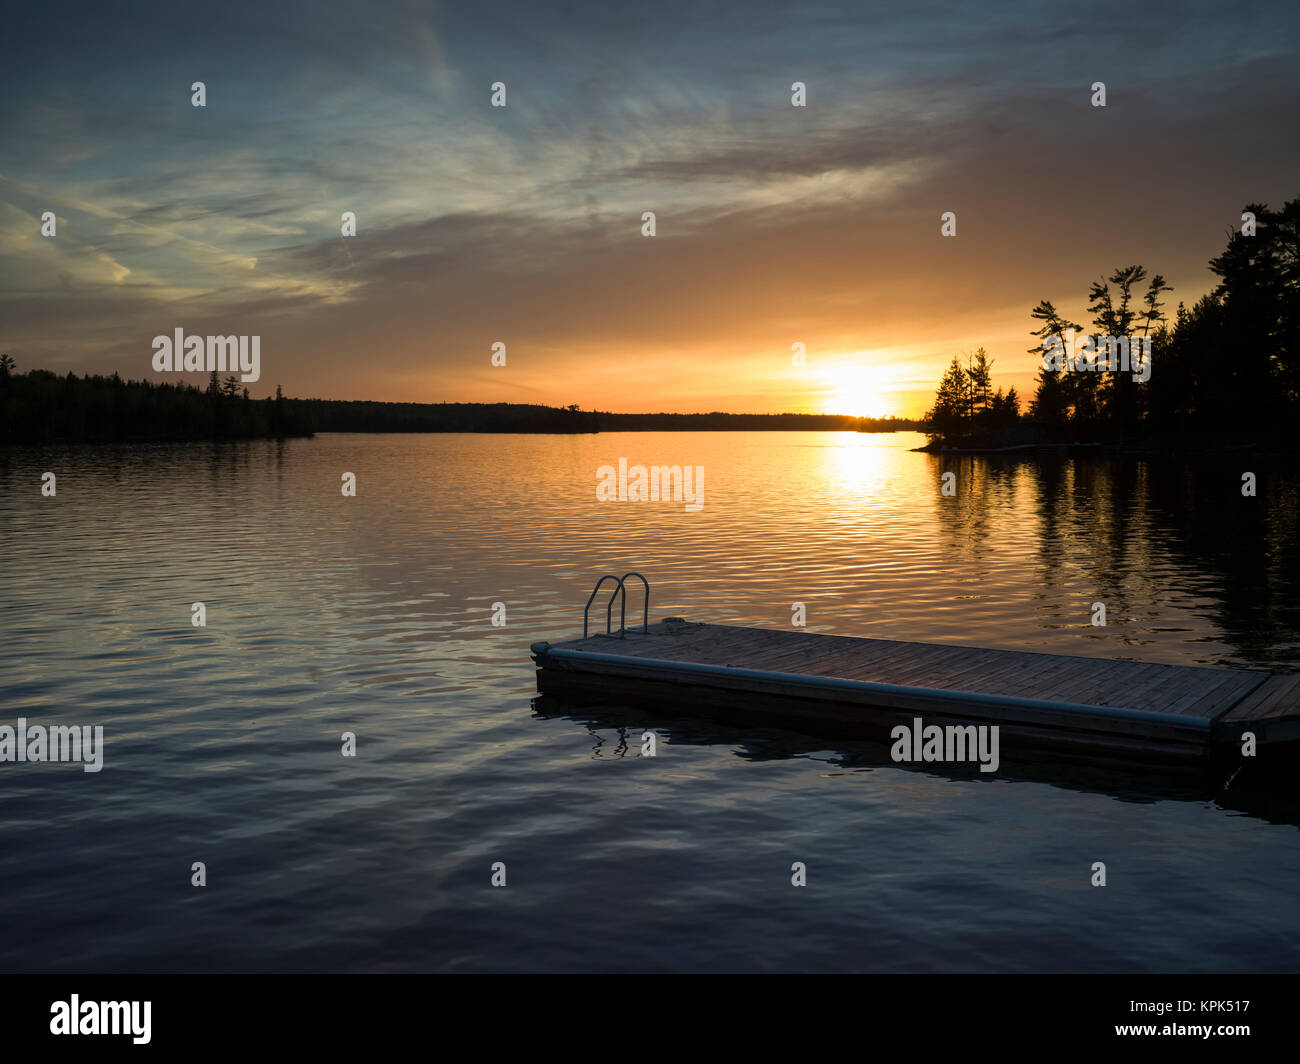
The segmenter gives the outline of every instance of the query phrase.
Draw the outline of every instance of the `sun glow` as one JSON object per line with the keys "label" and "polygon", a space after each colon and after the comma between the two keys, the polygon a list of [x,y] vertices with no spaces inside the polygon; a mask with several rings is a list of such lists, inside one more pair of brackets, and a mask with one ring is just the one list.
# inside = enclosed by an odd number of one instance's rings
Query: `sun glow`
{"label": "sun glow", "polygon": [[826,412],[832,414],[875,418],[887,416],[889,412],[885,401],[881,378],[876,371],[856,367],[837,372],[830,385],[831,393],[827,401]]}

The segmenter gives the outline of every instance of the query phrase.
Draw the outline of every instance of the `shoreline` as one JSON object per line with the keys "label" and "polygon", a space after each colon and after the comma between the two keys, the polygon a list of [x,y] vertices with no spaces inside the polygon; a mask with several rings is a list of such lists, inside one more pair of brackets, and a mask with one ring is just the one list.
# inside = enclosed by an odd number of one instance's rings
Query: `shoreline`
{"label": "shoreline", "polygon": [[910,449],[914,452],[944,455],[975,455],[1018,457],[1084,457],[1148,459],[1157,458],[1218,458],[1294,459],[1300,452],[1300,443],[1287,446],[1274,441],[1251,441],[1195,443],[1184,441],[1156,441],[1126,444],[1107,442],[1072,442],[1042,442],[995,447],[987,446],[962,447],[934,442]]}

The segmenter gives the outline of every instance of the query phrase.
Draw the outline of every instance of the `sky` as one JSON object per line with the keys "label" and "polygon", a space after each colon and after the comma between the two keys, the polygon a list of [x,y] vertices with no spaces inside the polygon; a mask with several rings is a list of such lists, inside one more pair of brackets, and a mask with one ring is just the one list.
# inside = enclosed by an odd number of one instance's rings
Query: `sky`
{"label": "sky", "polygon": [[[1249,202],[1280,203],[1300,195],[1300,5],[1291,4],[593,3],[102,3],[5,5],[0,35],[0,348],[26,368],[170,379],[152,370],[152,337],[175,332],[261,336],[261,378],[249,392],[346,399],[547,403],[615,411],[819,412],[920,416],[949,360],[983,346],[994,360],[994,382],[1029,396],[1039,360],[1030,350],[1030,308],[1045,297],[1082,322],[1088,283],[1119,266],[1139,262],[1174,285],[1169,309],[1212,288],[1208,264]],[[956,237],[940,236],[943,212],[956,214]],[[56,214],[57,235],[41,236],[43,211]],[[342,212],[356,213],[356,236],[341,235]],[[791,106],[793,82],[806,84],[806,107]],[[205,83],[206,107],[191,105],[193,82]],[[494,82],[506,85],[506,107],[491,106]],[[1106,107],[1091,105],[1096,81],[1106,84]],[[655,236],[642,235],[644,211],[655,212]],[[506,344],[505,366],[491,365],[495,342]]]}

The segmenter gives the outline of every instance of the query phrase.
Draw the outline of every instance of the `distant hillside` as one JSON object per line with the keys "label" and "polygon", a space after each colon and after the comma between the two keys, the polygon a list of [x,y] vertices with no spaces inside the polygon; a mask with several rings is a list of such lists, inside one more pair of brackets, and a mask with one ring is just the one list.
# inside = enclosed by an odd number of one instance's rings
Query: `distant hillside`
{"label": "distant hillside", "polygon": [[563,433],[609,431],[786,431],[886,431],[919,429],[919,422],[890,419],[863,419],[833,415],[785,414],[734,414],[718,412],[694,414],[647,413],[629,414],[518,404],[439,403],[432,404],[296,399],[287,401],[289,410],[320,432],[516,432]]}
{"label": "distant hillside", "polygon": [[919,430],[921,422],[894,418],[874,419],[832,415],[798,414],[733,414],[716,412],[700,414],[616,414],[600,412],[596,414],[600,429],[608,431],[666,430],[793,431],[858,431],[879,432]]}
{"label": "distant hillside", "polygon": [[597,431],[594,412],[525,404],[437,403],[433,404],[314,399],[290,399],[285,401],[289,412],[314,432],[477,432],[518,433],[577,433]]}

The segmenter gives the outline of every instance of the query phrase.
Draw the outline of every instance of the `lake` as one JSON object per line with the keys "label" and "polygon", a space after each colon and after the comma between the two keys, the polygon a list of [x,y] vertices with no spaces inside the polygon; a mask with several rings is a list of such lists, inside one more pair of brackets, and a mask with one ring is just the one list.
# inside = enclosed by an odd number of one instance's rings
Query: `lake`
{"label": "lake", "polygon": [[[1241,470],[1228,459],[1193,472],[1165,462],[949,457],[915,453],[919,435],[776,433],[606,433],[580,436],[360,435],[196,445],[74,446],[1,450],[0,723],[104,725],[103,771],[88,774],[75,764],[0,763],[0,969],[11,971],[495,971],[506,970],[1231,971],[1300,970],[1300,808],[1285,795],[1264,801],[1135,772],[1060,768],[950,775],[893,765],[876,748],[614,706],[537,704],[529,643],[573,637],[596,576],[637,569],[651,580],[651,616],[786,628],[802,602],[810,631],[1149,660],[1300,671],[1300,479],[1288,469],[1260,469],[1258,496],[1241,496]],[[619,462],[704,467],[703,508],[691,513],[679,502],[597,502],[597,468]],[[638,757],[645,728],[659,732],[658,756]],[[807,864],[808,887],[790,886],[793,861]],[[941,472],[956,472],[956,496],[940,495]],[[1107,886],[1090,886],[1094,861],[1106,862]],[[42,472],[56,473],[57,495],[41,496]],[[491,886],[493,862],[506,864],[507,887]],[[356,757],[341,756],[343,732],[356,735]],[[356,474],[356,497],[340,493],[346,472]],[[193,863],[205,864],[206,886],[192,886]]]}

